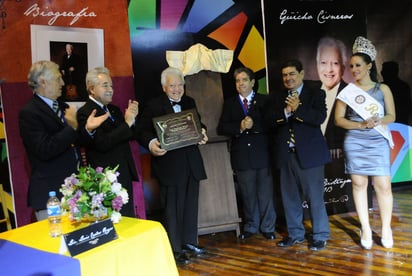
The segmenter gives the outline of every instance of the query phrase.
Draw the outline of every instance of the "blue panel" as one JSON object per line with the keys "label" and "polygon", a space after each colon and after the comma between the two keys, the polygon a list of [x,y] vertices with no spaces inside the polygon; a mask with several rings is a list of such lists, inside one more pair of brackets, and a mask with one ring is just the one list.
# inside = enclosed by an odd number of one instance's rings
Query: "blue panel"
{"label": "blue panel", "polygon": [[196,33],[212,21],[226,10],[233,5],[233,1],[229,0],[196,0],[194,3],[186,21],[183,27],[183,32],[189,32]]}

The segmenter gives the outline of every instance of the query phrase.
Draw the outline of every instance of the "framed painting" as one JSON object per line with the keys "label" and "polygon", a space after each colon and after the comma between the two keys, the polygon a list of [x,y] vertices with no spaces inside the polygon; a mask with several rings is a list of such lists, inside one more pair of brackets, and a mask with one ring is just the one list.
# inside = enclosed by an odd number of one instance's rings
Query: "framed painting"
{"label": "framed painting", "polygon": [[80,28],[62,27],[39,25],[31,25],[31,41],[32,61],[33,63],[40,60],[49,60],[53,61],[59,65],[62,76],[65,83],[62,93],[63,100],[70,102],[84,102],[88,96],[85,83],[85,78],[87,71],[95,67],[104,66],[104,44],[103,29]]}

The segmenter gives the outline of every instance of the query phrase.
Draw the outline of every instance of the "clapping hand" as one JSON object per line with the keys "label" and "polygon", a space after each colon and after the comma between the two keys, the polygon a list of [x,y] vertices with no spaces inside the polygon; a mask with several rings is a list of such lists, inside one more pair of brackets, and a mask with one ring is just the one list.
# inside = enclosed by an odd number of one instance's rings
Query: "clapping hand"
{"label": "clapping hand", "polygon": [[67,107],[64,111],[64,115],[66,123],[70,126],[75,130],[77,130],[78,124],[76,116],[77,109],[75,105],[67,105]]}
{"label": "clapping hand", "polygon": [[287,96],[287,97],[285,101],[286,105],[286,110],[288,113],[295,112],[299,106],[300,104],[299,94],[296,92],[294,92]]}
{"label": "clapping hand", "polygon": [[109,112],[107,112],[102,115],[97,117],[95,116],[97,111],[95,110],[97,109],[93,109],[93,110],[89,116],[86,123],[86,130],[90,132],[99,127],[109,116]]}
{"label": "clapping hand", "polygon": [[125,120],[129,127],[133,125],[135,122],[136,117],[138,114],[139,110],[138,106],[138,102],[134,100],[129,100],[127,109],[125,111]]}
{"label": "clapping hand", "polygon": [[240,130],[241,129],[243,131],[247,129],[251,129],[253,126],[253,119],[249,116],[245,116],[245,117],[241,122]]}

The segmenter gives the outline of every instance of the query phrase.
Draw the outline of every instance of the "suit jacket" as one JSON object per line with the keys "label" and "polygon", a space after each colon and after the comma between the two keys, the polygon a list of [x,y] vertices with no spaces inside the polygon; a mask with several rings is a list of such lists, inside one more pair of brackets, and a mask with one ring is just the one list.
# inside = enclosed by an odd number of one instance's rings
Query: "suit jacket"
{"label": "suit jacket", "polygon": [[[100,125],[95,131],[92,142],[86,147],[86,154],[88,163],[93,167],[99,166],[104,167],[109,166],[113,168],[119,164],[119,182],[125,186],[131,195],[132,180],[138,180],[138,176],[129,143],[129,140],[135,139],[135,127],[130,128],[125,121],[123,114],[117,106],[108,103],[107,107],[114,121],[109,118]],[[104,115],[105,111],[100,106],[90,99],[77,111],[77,116],[79,127],[84,128],[88,117],[93,110],[93,109],[97,109],[96,116]]]}
{"label": "suit jacket", "polygon": [[255,93],[254,97],[251,102],[247,115],[253,119],[253,128],[240,133],[240,122],[245,116],[242,104],[239,100],[239,96],[237,95],[228,99],[224,102],[222,114],[219,121],[218,128],[218,133],[221,135],[226,135],[231,137],[230,144],[231,161],[232,169],[237,170],[257,169],[269,167],[269,148],[267,132],[267,126],[264,122],[264,114],[267,108],[268,100],[268,96]]}
{"label": "suit jacket", "polygon": [[274,106],[270,109],[269,118],[271,124],[275,126],[274,136],[275,136],[276,165],[279,169],[288,157],[290,134],[289,129],[294,130],[296,153],[302,167],[309,168],[323,165],[331,161],[329,151],[324,137],[321,131],[320,126],[326,117],[325,92],[320,89],[316,89],[304,84],[303,88],[299,97],[302,104],[291,117],[287,118],[284,112],[285,105],[284,101],[287,96],[287,90],[283,90],[276,94],[272,102]]}
{"label": "suit jacket", "polygon": [[[165,155],[157,157],[152,155],[151,161],[152,175],[159,180],[160,185],[172,186],[176,186],[186,180],[181,172],[182,171],[190,172],[193,177],[198,180],[207,179],[202,157],[197,144],[168,151]],[[149,147],[149,142],[157,136],[155,129],[152,122],[152,118],[164,115],[174,113],[173,108],[166,94],[162,93],[161,95],[151,100],[138,118],[137,129],[138,140],[141,145],[148,149]],[[193,98],[184,95],[181,99],[180,103],[182,111],[197,107]],[[206,127],[202,124],[204,128]]]}
{"label": "suit jacket", "polygon": [[[20,134],[27,153],[31,169],[28,194],[28,204],[36,210],[45,209],[49,191],[54,190],[61,197],[59,190],[62,183],[64,183],[64,179],[77,171],[78,159],[77,145],[83,139],[84,144],[88,142],[90,138],[85,130],[76,131],[71,127],[62,122],[53,110],[39,97],[35,94],[31,100],[19,111],[19,124]],[[59,102],[60,109],[64,110],[65,106],[64,102]]]}
{"label": "suit jacket", "polygon": [[[83,62],[80,56],[76,54],[72,53],[69,58],[67,54],[64,55],[62,63],[61,68],[64,72],[63,78],[66,85],[74,84],[77,85],[80,83],[84,82],[85,68],[84,70]],[[74,71],[70,71],[69,69],[70,67],[74,67]]]}

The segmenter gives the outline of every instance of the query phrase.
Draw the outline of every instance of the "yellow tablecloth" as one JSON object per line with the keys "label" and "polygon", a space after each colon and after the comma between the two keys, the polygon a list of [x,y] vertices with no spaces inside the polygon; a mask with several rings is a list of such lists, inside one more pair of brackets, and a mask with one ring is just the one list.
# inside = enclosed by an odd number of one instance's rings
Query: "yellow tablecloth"
{"label": "yellow tablecloth", "polygon": [[[103,275],[111,276],[142,275],[146,276],[155,275],[178,275],[177,269],[167,234],[160,223],[153,221],[123,217],[119,223],[114,225],[119,238],[75,256],[80,262],[82,275],[86,276]],[[51,238],[48,233],[48,222],[45,220],[11,230],[6,232],[0,233],[0,238],[18,243],[27,246],[53,253],[58,253],[60,248],[62,238]],[[63,232],[67,233],[75,230],[82,226],[70,224],[65,217],[63,220]]]}

